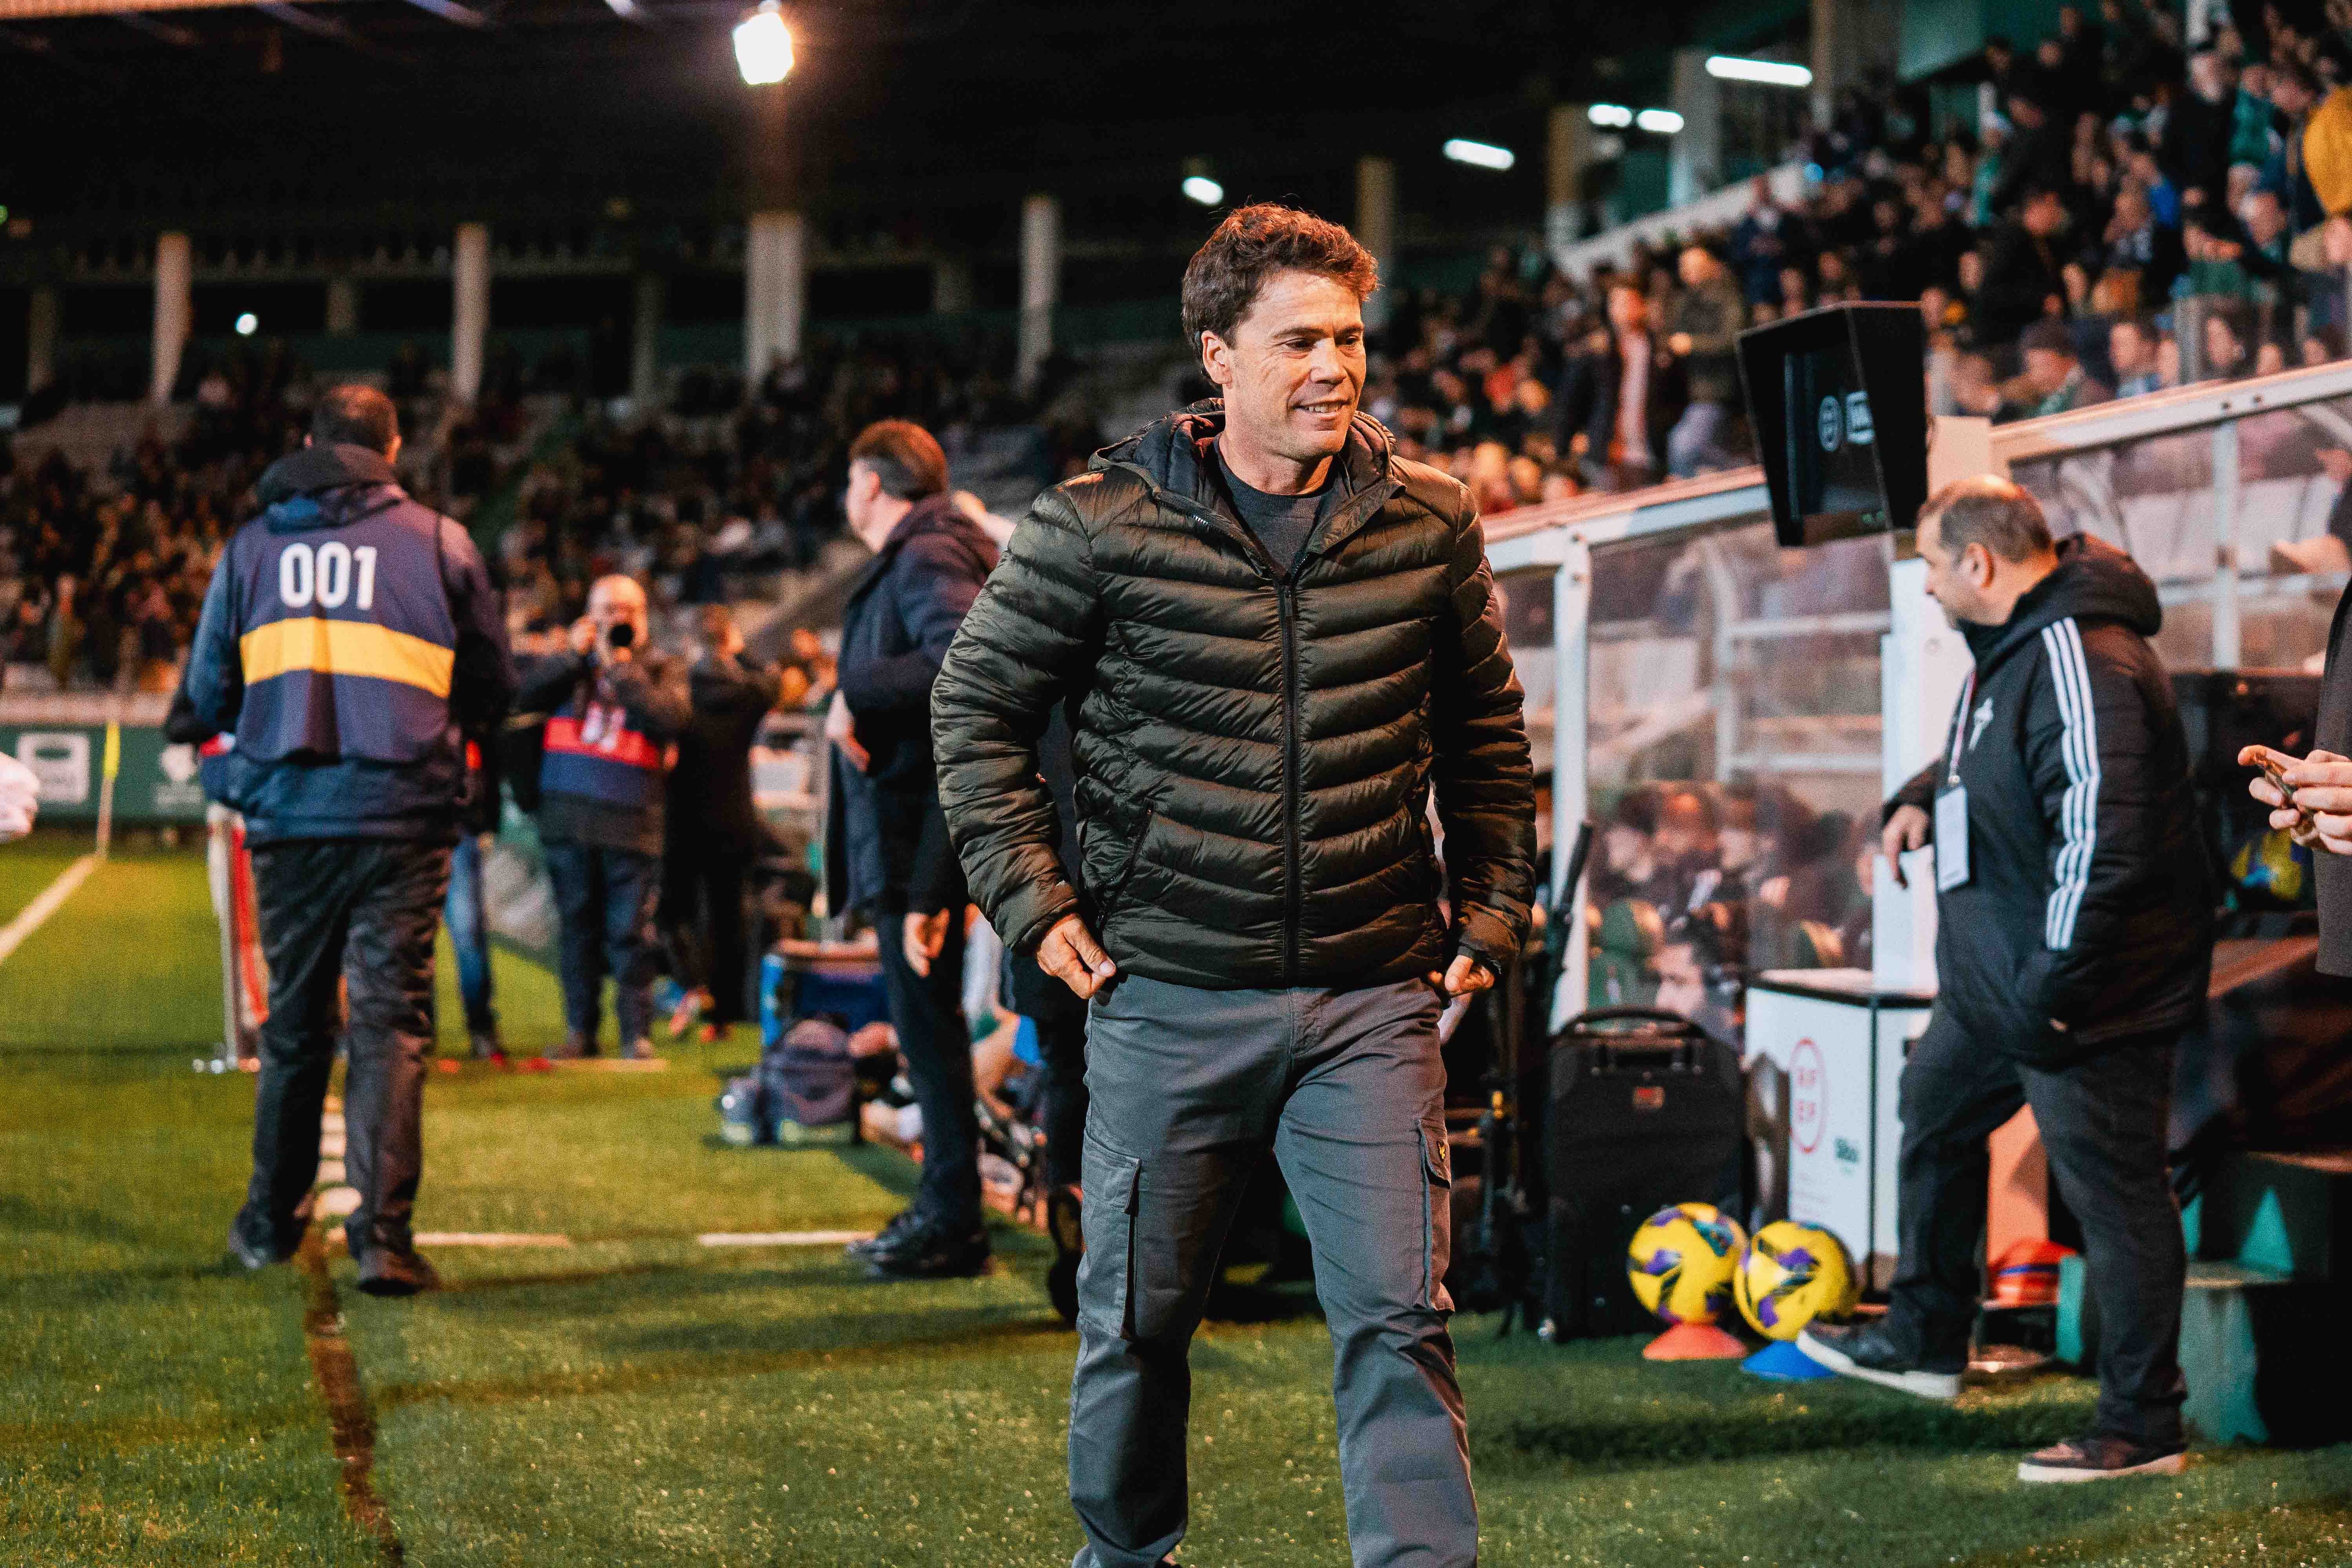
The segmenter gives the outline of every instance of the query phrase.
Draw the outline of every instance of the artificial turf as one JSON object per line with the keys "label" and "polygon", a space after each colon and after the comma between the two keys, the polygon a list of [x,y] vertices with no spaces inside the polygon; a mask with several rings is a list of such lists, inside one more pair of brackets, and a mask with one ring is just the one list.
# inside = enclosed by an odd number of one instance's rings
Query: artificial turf
{"label": "artificial turf", "polygon": [[[570,1247],[441,1253],[445,1291],[403,1303],[358,1297],[338,1255],[344,1321],[377,1430],[373,1479],[411,1564],[1042,1564],[1066,1562],[1078,1541],[1060,1486],[1070,1341],[1043,1306],[1041,1241],[1000,1230],[998,1272],[976,1282],[870,1285],[830,1248],[705,1249],[697,1232],[872,1226],[904,1201],[911,1169],[883,1151],[733,1150],[714,1138],[715,1069],[751,1055],[742,1032],[716,1047],[674,1047],[667,1073],[499,1073],[470,1066],[428,1082],[422,1228],[564,1234]],[[251,1080],[188,1071],[218,1007],[200,861],[119,854],[0,970],[0,1015],[57,1020],[0,1039],[0,1563],[381,1563],[383,1548],[343,1516],[327,1415],[304,1359],[302,1279],[287,1269],[249,1277],[219,1267],[222,1232],[241,1192]],[[2091,1408],[2088,1384],[2055,1377],[1939,1410],[1857,1384],[1761,1385],[1724,1363],[1652,1365],[1629,1340],[1551,1347],[1468,1317],[1456,1321],[1490,1563],[1537,1564],[2334,1564],[2352,1563],[2352,1452],[2205,1451],[2183,1479],[2091,1488],[2021,1489],[2011,1479],[2018,1449],[2078,1429]],[[1196,1348],[1191,1561],[1239,1567],[1347,1561],[1321,1324],[1309,1317],[1208,1327]],[[501,954],[501,1009],[512,1045],[553,1038],[552,988],[544,973]],[[445,976],[444,1048],[459,1037]],[[0,863],[0,902],[26,900]]]}

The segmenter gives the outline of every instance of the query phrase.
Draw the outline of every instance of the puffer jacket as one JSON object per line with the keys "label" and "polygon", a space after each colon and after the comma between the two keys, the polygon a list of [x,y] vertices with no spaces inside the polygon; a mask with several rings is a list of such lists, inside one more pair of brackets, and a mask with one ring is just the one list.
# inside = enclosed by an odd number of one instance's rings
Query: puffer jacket
{"label": "puffer jacket", "polygon": [[2020,600],[2000,626],[1963,626],[1976,669],[1940,759],[1906,784],[1886,808],[1913,805],[1934,817],[1936,798],[1957,784],[1966,789],[1969,880],[1938,893],[1937,1005],[1990,1048],[2038,1065],[2058,1067],[2108,1042],[2162,1034],[2203,1016],[2214,932],[2214,890],[2190,784],[2186,741],[2169,680],[2147,638],[2159,630],[2162,614],[2154,584],[2123,552],[2079,536],[2059,542],[2060,566]]}
{"label": "puffer jacket", "polygon": [[[934,742],[945,815],[973,895],[1008,944],[1028,951],[1065,915],[1083,914],[1123,972],[1202,988],[1362,987],[1442,969],[1457,951],[1498,966],[1520,943],[1532,895],[1533,784],[1522,706],[1473,501],[1452,478],[1396,457],[1385,429],[1360,415],[1338,468],[1343,493],[1286,574],[1234,512],[1213,469],[1223,405],[1212,400],[1150,425],[1037,500],[962,626],[933,689]],[[1038,774],[1037,741],[1057,703],[1070,716],[1080,865],[1064,865],[1055,808]],[[1441,866],[1426,812],[1433,790],[1446,842]]]}

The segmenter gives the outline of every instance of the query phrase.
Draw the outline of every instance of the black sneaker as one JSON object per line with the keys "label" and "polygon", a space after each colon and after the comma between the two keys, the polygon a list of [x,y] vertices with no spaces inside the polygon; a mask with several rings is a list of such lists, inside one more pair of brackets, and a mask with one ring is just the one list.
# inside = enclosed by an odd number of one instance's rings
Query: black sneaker
{"label": "black sneaker", "polygon": [[2186,1468],[2185,1446],[2178,1442],[2168,1445],[2147,1444],[2116,1434],[2093,1434],[2042,1448],[2019,1464],[2019,1481],[2032,1483],[2066,1483],[2101,1480],[2136,1475],[2177,1476]]}
{"label": "black sneaker", "polygon": [[1077,1312],[1076,1278],[1086,1248],[1082,1225],[1082,1191],[1074,1184],[1052,1188],[1046,1201],[1046,1227],[1055,1247],[1055,1258],[1048,1271],[1046,1284],[1050,1302],[1066,1325],[1075,1324]]}
{"label": "black sneaker", "polygon": [[928,1217],[919,1205],[912,1205],[894,1216],[874,1236],[846,1245],[845,1254],[853,1260],[865,1262],[897,1247],[910,1231],[926,1222]]}
{"label": "black sneaker", "polygon": [[869,1274],[877,1278],[935,1279],[971,1278],[987,1271],[991,1252],[985,1226],[976,1226],[968,1232],[942,1225],[926,1225],[905,1235],[893,1247],[869,1255],[866,1259]]}
{"label": "black sneaker", "polygon": [[438,1289],[440,1282],[437,1273],[427,1260],[413,1250],[398,1253],[378,1247],[368,1251],[360,1260],[359,1289],[369,1295],[383,1298],[403,1298]]}
{"label": "black sneaker", "polygon": [[1875,1321],[1846,1325],[1812,1325],[1799,1332],[1796,1342],[1811,1359],[1835,1372],[1931,1400],[1948,1402],[1959,1396],[1965,1363],[1955,1359],[1948,1366],[1922,1363],[1895,1345],[1883,1324]]}
{"label": "black sneaker", "polygon": [[507,1058],[499,1035],[495,1026],[485,1028],[469,1030],[471,1054],[474,1060],[504,1064]]}
{"label": "black sneaker", "polygon": [[246,1269],[254,1271],[287,1262],[296,1255],[313,1212],[313,1196],[306,1194],[289,1226],[279,1232],[248,1205],[242,1206],[233,1221],[228,1238],[230,1256]]}

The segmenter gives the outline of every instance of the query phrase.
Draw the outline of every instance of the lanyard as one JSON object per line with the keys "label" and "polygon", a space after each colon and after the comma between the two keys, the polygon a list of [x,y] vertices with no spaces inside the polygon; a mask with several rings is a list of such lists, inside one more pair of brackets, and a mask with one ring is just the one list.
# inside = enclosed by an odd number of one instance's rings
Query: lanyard
{"label": "lanyard", "polygon": [[1958,772],[1961,753],[1961,742],[1971,704],[1976,682],[1976,672],[1972,668],[1969,672],[1954,717],[1948,749],[1948,787],[1957,787],[1960,783]]}

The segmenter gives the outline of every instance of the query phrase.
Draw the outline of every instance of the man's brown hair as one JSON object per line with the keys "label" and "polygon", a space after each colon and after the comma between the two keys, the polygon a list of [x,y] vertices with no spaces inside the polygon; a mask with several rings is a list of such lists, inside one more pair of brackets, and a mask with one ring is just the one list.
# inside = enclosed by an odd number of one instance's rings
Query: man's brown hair
{"label": "man's brown hair", "polygon": [[865,463],[879,479],[884,494],[898,500],[913,501],[944,492],[949,483],[948,464],[940,446],[929,431],[908,420],[889,419],[868,425],[853,441],[849,454],[850,461]]}
{"label": "man's brown hair", "polygon": [[1270,203],[1241,206],[1225,217],[1188,263],[1181,287],[1183,328],[1197,351],[1204,331],[1228,342],[1267,280],[1281,271],[1300,271],[1327,277],[1349,288],[1361,301],[1379,287],[1377,261],[1345,227],[1305,212]]}
{"label": "man's brown hair", "polygon": [[321,394],[313,408],[310,435],[317,443],[360,446],[388,456],[398,437],[397,412],[391,399],[375,387],[355,383],[334,385]]}

